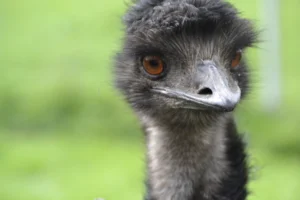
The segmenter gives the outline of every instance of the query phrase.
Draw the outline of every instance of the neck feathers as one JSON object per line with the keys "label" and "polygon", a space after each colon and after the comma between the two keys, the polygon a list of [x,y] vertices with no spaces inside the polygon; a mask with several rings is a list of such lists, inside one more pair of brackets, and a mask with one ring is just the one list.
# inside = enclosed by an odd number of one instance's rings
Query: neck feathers
{"label": "neck feathers", "polygon": [[148,118],[143,121],[146,133],[148,154],[148,196],[147,200],[188,200],[225,199],[223,198],[242,200],[246,193],[244,187],[247,180],[246,166],[244,161],[245,157],[243,146],[238,136],[231,116],[227,117],[220,117],[214,125],[204,127],[202,124],[184,126],[183,124],[177,125],[167,126]]}

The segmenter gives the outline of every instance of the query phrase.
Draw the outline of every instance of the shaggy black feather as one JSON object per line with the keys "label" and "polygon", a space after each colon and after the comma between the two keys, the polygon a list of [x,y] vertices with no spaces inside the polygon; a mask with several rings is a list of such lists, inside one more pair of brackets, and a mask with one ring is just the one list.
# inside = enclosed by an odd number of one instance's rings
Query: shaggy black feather
{"label": "shaggy black feather", "polygon": [[[248,180],[248,172],[247,155],[245,149],[245,145],[241,137],[236,130],[236,126],[233,120],[229,120],[227,124],[226,129],[226,156],[230,164],[229,166],[230,168],[228,176],[221,181],[220,188],[219,192],[214,194],[209,200],[245,200],[247,196],[248,192],[246,187]],[[196,186],[195,192],[193,196],[190,200],[207,200],[203,195],[201,186]],[[146,183],[147,189],[147,193],[144,200],[156,200],[155,198],[150,196],[152,190],[151,186],[148,182]]]}
{"label": "shaggy black feather", "polygon": [[208,0],[200,1],[194,0],[184,1],[176,0],[178,1],[171,0],[167,0],[163,1],[159,0],[142,0],[131,9],[126,16],[125,19],[129,32],[139,31],[147,29],[152,31],[165,30],[172,29],[184,25],[184,23],[195,22],[206,22],[229,21],[236,16],[237,12],[230,4],[220,0],[216,0],[212,1]]}
{"label": "shaggy black feather", "polygon": [[[248,172],[247,155],[245,149],[245,145],[241,137],[236,130],[236,126],[233,120],[229,120],[226,127],[226,156],[230,164],[229,165],[230,168],[228,176],[221,181],[220,188],[219,192],[214,194],[209,200],[245,200],[247,196],[248,192],[246,187],[248,180]],[[195,193],[195,196],[190,200],[200,200],[204,199],[202,192],[198,193]],[[201,191],[201,188],[197,188],[196,191]]]}

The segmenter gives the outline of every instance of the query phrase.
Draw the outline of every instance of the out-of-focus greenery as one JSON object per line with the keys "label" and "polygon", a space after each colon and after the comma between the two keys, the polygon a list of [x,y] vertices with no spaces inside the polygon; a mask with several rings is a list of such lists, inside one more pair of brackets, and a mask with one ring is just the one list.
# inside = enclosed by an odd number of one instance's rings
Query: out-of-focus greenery
{"label": "out-of-focus greenery", "polygon": [[[0,200],[73,200],[103,198],[107,200],[142,200],[144,188],[144,154],[143,137],[133,113],[115,90],[112,83],[112,56],[120,48],[122,33],[120,19],[126,8],[126,1],[85,0],[77,1],[66,0],[62,1],[38,0],[16,1],[1,1],[0,10],[0,162]],[[258,61],[258,51],[251,49],[249,59],[253,70],[255,91],[249,97],[238,109],[237,120],[240,130],[247,133],[249,140],[249,151],[251,162],[254,167],[250,188],[252,192],[250,200],[270,199],[275,200],[300,200],[300,126],[299,119],[300,107],[299,76],[300,70],[298,66],[300,39],[300,4],[298,0],[283,0],[281,4],[282,74],[282,103],[279,109],[270,113],[265,113],[259,103],[258,91],[261,87],[261,79]],[[259,24],[259,0],[244,1],[232,0],[235,5],[242,10],[242,14],[253,19]]]}

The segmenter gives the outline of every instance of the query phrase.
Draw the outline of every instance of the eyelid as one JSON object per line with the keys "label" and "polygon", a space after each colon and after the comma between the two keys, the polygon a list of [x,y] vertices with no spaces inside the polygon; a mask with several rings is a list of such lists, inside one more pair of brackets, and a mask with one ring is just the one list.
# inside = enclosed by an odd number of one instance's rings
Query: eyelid
{"label": "eyelid", "polygon": [[239,48],[233,52],[231,58],[235,58],[236,54],[237,53],[241,53],[243,56],[243,49],[241,48]]}
{"label": "eyelid", "polygon": [[237,53],[241,53],[242,54],[243,53],[243,49],[242,48],[238,48],[234,53],[236,54]]}
{"label": "eyelid", "polygon": [[137,56],[140,58],[150,55],[163,57],[162,53],[161,53],[162,51],[160,49],[152,47],[146,46],[139,46],[134,48],[135,54]]}

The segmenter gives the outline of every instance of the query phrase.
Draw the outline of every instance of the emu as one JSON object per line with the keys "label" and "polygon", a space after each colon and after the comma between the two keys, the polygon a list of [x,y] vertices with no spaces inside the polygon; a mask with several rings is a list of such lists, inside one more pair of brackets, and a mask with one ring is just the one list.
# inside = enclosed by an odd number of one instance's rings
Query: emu
{"label": "emu", "polygon": [[252,24],[249,20],[242,18],[232,4],[222,0],[140,0],[129,8],[124,20],[126,33],[122,50],[116,55],[115,76],[116,85],[136,113],[141,122],[145,135],[147,150],[147,193],[144,200],[243,200],[247,198],[248,166],[244,143],[237,131],[232,111],[248,92],[248,68],[243,55],[246,49],[253,46],[257,39],[257,35]]}

